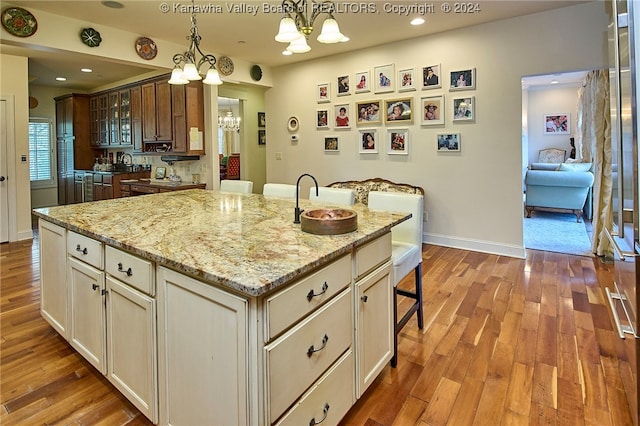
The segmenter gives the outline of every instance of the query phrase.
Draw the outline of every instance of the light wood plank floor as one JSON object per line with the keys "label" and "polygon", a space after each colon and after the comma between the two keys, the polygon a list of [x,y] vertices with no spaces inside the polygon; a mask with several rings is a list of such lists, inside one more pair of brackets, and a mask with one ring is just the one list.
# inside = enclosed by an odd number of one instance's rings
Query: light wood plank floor
{"label": "light wood plank floor", "polygon": [[[616,337],[600,285],[612,281],[612,266],[596,259],[529,250],[527,260],[426,245],[423,250],[424,265],[425,329],[419,331],[413,319],[401,333],[398,369],[386,367],[364,396],[342,421],[343,425],[630,425],[631,419],[622,383],[628,380],[621,341]],[[146,425],[151,424],[95,370],[69,347],[39,315],[38,240],[0,245],[0,404],[0,424],[5,425],[63,424],[68,425]],[[407,278],[400,285],[411,283]]]}

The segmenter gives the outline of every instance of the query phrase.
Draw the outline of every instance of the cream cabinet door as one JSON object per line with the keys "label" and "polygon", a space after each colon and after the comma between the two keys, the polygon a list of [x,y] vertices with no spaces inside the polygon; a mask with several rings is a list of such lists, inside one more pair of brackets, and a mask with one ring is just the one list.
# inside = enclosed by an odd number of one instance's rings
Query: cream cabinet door
{"label": "cream cabinet door", "polygon": [[157,424],[157,355],[156,332],[156,311],[155,300],[107,275],[106,279],[107,295],[107,376],[111,383],[121,392],[142,412],[153,422]]}
{"label": "cream cabinet door", "polygon": [[389,261],[358,282],[356,284],[355,302],[356,306],[356,357],[357,397],[360,398],[365,391],[390,360],[393,355],[393,335],[395,328],[393,321],[393,304],[392,269],[391,262]]}
{"label": "cream cabinet door", "polygon": [[74,348],[97,369],[103,374],[106,374],[105,355],[106,341],[104,295],[105,281],[103,272],[73,258],[68,257],[68,280],[70,300],[70,314],[69,341]]}
{"label": "cream cabinet door", "polygon": [[40,278],[41,292],[41,314],[50,325],[61,335],[66,339],[68,332],[68,297],[66,277],[66,232],[64,228],[39,219]]}
{"label": "cream cabinet door", "polygon": [[159,267],[157,273],[158,332],[160,416],[160,424],[179,425],[246,425],[251,423],[249,419],[249,395],[248,300],[239,297],[166,268]]}

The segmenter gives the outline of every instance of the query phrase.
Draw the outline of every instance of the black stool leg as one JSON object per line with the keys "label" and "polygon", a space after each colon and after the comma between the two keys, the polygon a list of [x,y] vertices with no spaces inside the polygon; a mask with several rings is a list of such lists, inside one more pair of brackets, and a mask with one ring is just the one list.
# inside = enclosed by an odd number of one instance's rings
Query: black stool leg
{"label": "black stool leg", "polygon": [[397,365],[398,351],[398,335],[399,331],[397,320],[398,311],[397,310],[397,291],[394,285],[393,292],[393,322],[394,320],[393,329],[394,327],[393,334],[394,332],[393,339],[394,353],[391,359],[390,364],[394,369]]}

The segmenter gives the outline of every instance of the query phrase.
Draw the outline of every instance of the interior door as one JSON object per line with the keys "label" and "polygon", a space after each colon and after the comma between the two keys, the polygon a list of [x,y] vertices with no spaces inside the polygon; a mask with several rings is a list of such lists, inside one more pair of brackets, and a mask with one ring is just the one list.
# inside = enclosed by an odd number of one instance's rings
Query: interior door
{"label": "interior door", "polygon": [[8,184],[7,180],[8,174],[7,151],[8,140],[7,133],[7,115],[6,102],[3,98],[0,102],[0,243],[9,241],[9,218],[8,195]]}

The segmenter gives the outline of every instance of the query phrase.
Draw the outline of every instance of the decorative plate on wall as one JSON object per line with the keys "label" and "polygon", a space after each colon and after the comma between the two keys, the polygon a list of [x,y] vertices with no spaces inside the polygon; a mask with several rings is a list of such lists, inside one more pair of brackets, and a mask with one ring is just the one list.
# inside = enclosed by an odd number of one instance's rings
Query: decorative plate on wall
{"label": "decorative plate on wall", "polygon": [[250,74],[253,80],[256,81],[260,81],[262,77],[262,70],[260,66],[258,65],[253,65],[250,71]]}
{"label": "decorative plate on wall", "polygon": [[156,43],[151,39],[147,37],[140,37],[136,40],[135,45],[136,53],[143,59],[147,60],[151,60],[155,58],[158,51]]}
{"label": "decorative plate on wall", "polygon": [[95,47],[99,46],[102,40],[99,32],[92,28],[83,28],[80,34],[81,39],[84,44],[90,47]]}
{"label": "decorative plate on wall", "polygon": [[37,30],[37,19],[28,11],[19,7],[10,7],[3,10],[1,17],[3,27],[11,34],[18,37],[28,37],[34,34]]}
{"label": "decorative plate on wall", "polygon": [[233,73],[234,69],[234,64],[231,58],[230,58],[226,56],[222,56],[219,58],[218,65],[218,69],[221,75],[227,76]]}

